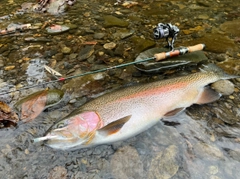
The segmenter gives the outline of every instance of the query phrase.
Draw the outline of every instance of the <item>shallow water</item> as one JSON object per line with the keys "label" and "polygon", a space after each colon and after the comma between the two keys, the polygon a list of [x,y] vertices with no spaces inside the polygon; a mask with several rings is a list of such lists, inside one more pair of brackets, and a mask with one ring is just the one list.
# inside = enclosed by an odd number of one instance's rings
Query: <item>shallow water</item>
{"label": "shallow water", "polygon": [[[235,92],[229,96],[223,96],[219,101],[202,106],[194,105],[175,118],[162,120],[155,126],[143,133],[126,141],[118,142],[111,145],[105,145],[74,151],[62,151],[54,150],[42,144],[33,144],[32,139],[43,135],[55,120],[60,118],[85,102],[91,97],[95,97],[105,92],[125,85],[156,80],[184,74],[196,70],[189,67],[170,70],[157,74],[148,74],[137,71],[132,65],[124,69],[111,70],[97,78],[85,78],[71,83],[66,82],[63,88],[65,90],[73,90],[72,97],[72,103],[56,110],[44,112],[32,122],[28,123],[19,122],[16,127],[0,129],[0,178],[73,178],[177,178],[209,178],[213,179],[238,178],[240,163],[240,128],[239,124],[240,114],[239,80],[231,80],[235,85]],[[55,77],[40,69],[39,74],[34,74],[34,80],[28,75],[38,72],[31,63],[31,59],[41,59],[64,76],[68,76],[92,70],[127,62],[133,61],[140,52],[155,46],[161,47],[167,44],[164,39],[154,41],[152,37],[152,30],[159,22],[176,24],[181,30],[175,46],[188,46],[206,42],[207,47],[205,51],[209,61],[216,63],[231,73],[239,73],[240,47],[239,41],[240,5],[238,1],[232,3],[226,0],[216,1],[199,0],[195,1],[155,1],[151,0],[139,1],[138,5],[127,8],[120,5],[114,5],[115,0],[106,1],[100,0],[78,1],[66,13],[55,16],[47,14],[28,13],[16,16],[12,16],[7,20],[1,20],[0,29],[4,29],[11,23],[30,23],[35,28],[3,36],[0,36],[0,84],[5,84],[0,89],[15,89],[16,87],[28,85],[29,78],[31,82],[54,80]],[[13,14],[24,1],[14,1],[0,2],[0,16]],[[11,106],[19,99],[42,88],[40,87],[7,95],[1,96],[1,100],[5,101]],[[71,24],[71,29],[67,32],[54,35],[48,34],[43,25],[48,24]],[[111,41],[118,45],[115,49],[104,49],[103,45]],[[109,14],[121,20],[117,25],[109,21]],[[36,42],[24,40],[28,37],[45,38]],[[61,88],[63,83],[48,85],[52,88]],[[90,42],[97,42],[97,45],[85,45]],[[122,38],[127,33],[132,35]],[[232,22],[225,26],[224,22]],[[6,69],[10,66],[15,66],[11,69]]]}

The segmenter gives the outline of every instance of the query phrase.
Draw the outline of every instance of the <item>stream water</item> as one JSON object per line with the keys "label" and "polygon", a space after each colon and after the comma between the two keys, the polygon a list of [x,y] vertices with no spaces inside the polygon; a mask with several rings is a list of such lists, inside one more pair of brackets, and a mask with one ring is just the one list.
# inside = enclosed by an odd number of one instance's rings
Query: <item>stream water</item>
{"label": "stream water", "polygon": [[[125,68],[112,70],[93,76],[68,81],[64,83],[49,84],[49,88],[58,88],[64,91],[71,91],[71,99],[68,104],[54,110],[45,111],[33,121],[28,123],[18,122],[17,126],[13,127],[0,129],[0,178],[9,179],[23,178],[28,179],[86,179],[90,178],[133,179],[141,178],[178,179],[234,179],[239,178],[240,172],[240,97],[239,93],[240,87],[239,79],[230,80],[235,85],[233,94],[223,96],[216,102],[200,106],[195,104],[175,118],[160,120],[157,125],[139,135],[129,139],[111,144],[73,151],[66,151],[54,150],[40,143],[34,145],[33,138],[41,136],[52,125],[54,121],[66,115],[89,99],[121,86],[167,78],[192,72],[197,69],[191,67],[168,69],[162,72],[152,74],[140,72],[133,65]],[[0,17],[8,15],[8,18],[0,18],[0,29],[4,29],[10,24],[31,24],[31,28],[0,36],[0,82],[1,90],[10,90],[44,81],[54,80],[55,76],[43,71],[42,65],[46,64],[59,72],[64,76],[68,76],[133,61],[139,53],[153,47],[163,47],[166,43],[165,39],[153,40],[153,28],[159,23],[171,23],[179,27],[180,31],[175,46],[189,46],[201,43],[206,43],[205,54],[210,62],[217,64],[230,73],[240,74],[240,1],[218,0],[149,0],[139,1],[131,6],[116,5],[116,0],[78,0],[74,5],[67,8],[66,12],[58,15],[52,15],[48,13],[34,13],[14,14],[26,0],[10,0],[0,2]],[[1,96],[0,99],[12,106],[19,99],[43,88],[39,87]],[[53,34],[45,29],[53,24],[66,25],[71,28],[65,32]]]}

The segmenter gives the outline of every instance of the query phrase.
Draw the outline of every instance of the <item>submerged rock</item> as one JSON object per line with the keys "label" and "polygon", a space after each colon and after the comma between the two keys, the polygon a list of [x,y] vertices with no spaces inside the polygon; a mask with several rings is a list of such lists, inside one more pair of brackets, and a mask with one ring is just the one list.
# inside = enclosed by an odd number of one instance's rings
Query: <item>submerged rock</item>
{"label": "submerged rock", "polygon": [[104,26],[107,27],[115,27],[113,26],[118,27],[127,27],[129,24],[127,21],[123,20],[111,15],[106,15],[108,16],[104,16],[104,22],[105,20]]}
{"label": "submerged rock", "polygon": [[156,179],[154,178],[163,179],[169,179],[173,177],[178,171],[179,170],[178,155],[178,150],[177,146],[173,145],[171,145],[162,152],[161,152],[152,160],[150,168],[148,172],[148,179]]}
{"label": "submerged rock", "polygon": [[218,117],[217,118],[223,121],[228,124],[237,124],[240,120],[239,118],[240,114],[240,109],[234,104],[224,102],[220,101],[222,102],[216,102],[218,103],[217,107],[216,107],[212,109],[214,114]]}
{"label": "submerged rock", "polygon": [[227,21],[220,25],[220,29],[227,33],[228,34],[232,36],[240,37],[240,19],[238,19],[231,21]]}
{"label": "submerged rock", "polygon": [[131,41],[136,45],[135,48],[136,53],[139,53],[150,48],[155,46],[155,42],[151,40],[147,39],[143,39],[143,38],[137,36],[133,36],[132,38],[131,36]]}
{"label": "submerged rock", "polygon": [[194,147],[194,151],[195,153],[198,157],[199,158],[216,159],[222,159],[224,156],[222,152],[221,152],[219,148],[216,147],[206,143],[201,142],[197,143]]}
{"label": "submerged rock", "polygon": [[236,59],[229,59],[222,62],[216,64],[223,69],[225,71],[230,74],[240,75],[240,60]]}
{"label": "submerged rock", "polygon": [[86,46],[80,50],[79,54],[78,55],[78,60],[82,61],[88,59],[94,52],[94,46],[87,45],[89,46]]}
{"label": "submerged rock", "polygon": [[214,33],[208,33],[203,36],[204,37],[194,39],[193,41],[188,42],[188,44],[195,45],[193,44],[204,43],[206,46],[206,51],[209,51],[217,53],[224,53],[229,50],[235,50],[237,49],[237,45],[233,42],[235,41],[233,40],[228,37],[223,35],[216,32]]}
{"label": "submerged rock", "polygon": [[132,178],[144,178],[144,174],[143,165],[141,161],[138,153],[136,149],[132,147],[128,146],[125,146],[121,148],[112,156],[110,163],[112,174],[113,175],[115,179]]}
{"label": "submerged rock", "polygon": [[[90,96],[96,93],[100,92],[104,89],[103,86],[106,82],[104,73],[98,73],[96,74],[88,75],[76,78],[69,80],[69,82],[63,85],[62,88],[63,91],[70,90],[74,93],[72,94],[75,98],[80,97],[87,95]],[[81,72],[77,73],[80,74]]]}

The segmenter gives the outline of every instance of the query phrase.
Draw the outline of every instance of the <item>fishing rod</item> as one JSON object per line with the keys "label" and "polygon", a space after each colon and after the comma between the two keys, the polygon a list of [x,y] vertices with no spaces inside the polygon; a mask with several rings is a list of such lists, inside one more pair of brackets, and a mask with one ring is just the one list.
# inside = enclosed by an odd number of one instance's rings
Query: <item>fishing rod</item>
{"label": "fishing rod", "polygon": [[180,55],[184,55],[184,54],[202,50],[206,47],[205,46],[204,44],[198,44],[198,45],[187,47],[181,47],[178,49],[173,50],[175,51],[163,52],[156,54],[152,57],[137,61],[126,63],[110,67],[99,69],[100,70],[91,71],[75,75],[67,77],[61,77],[55,80],[50,81],[39,84],[32,85],[20,88],[15,90],[9,91],[4,92],[0,93],[0,95],[7,94],[14,92],[20,91],[32,88],[37,87],[41,85],[47,85],[51,83],[60,82],[62,82],[66,80],[75,78],[88,75],[97,73],[111,70],[124,67],[135,64],[145,62],[152,60],[160,61],[168,58]]}

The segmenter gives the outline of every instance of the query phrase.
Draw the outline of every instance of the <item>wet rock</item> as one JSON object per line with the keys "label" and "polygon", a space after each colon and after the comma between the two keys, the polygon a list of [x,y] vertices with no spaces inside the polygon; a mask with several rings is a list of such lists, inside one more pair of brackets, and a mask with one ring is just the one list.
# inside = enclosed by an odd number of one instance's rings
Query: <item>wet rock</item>
{"label": "wet rock", "polygon": [[23,39],[25,40],[23,41],[30,42],[50,42],[51,40],[45,37],[27,37]]}
{"label": "wet rock", "polygon": [[134,31],[132,30],[129,31],[128,29],[122,29],[124,30],[120,30],[113,34],[114,39],[124,39],[129,37],[133,35]]}
{"label": "wet rock", "polygon": [[213,112],[217,117],[219,119],[223,121],[228,124],[235,124],[240,121],[239,116],[240,112],[238,108],[239,107],[237,107],[233,104],[225,102],[218,102],[218,103],[217,107],[213,108]]}
{"label": "wet rock", "polygon": [[240,37],[240,19],[238,19],[231,21],[227,21],[220,25],[220,29],[226,32],[226,34],[233,36]]}
{"label": "wet rock", "polygon": [[135,45],[136,43],[135,49],[136,53],[139,53],[152,47],[155,46],[155,42],[151,40],[140,38],[142,37],[133,36],[132,38],[131,36],[131,40]]}
{"label": "wet rock", "polygon": [[54,58],[59,61],[63,59],[63,53],[59,53],[55,54]]}
{"label": "wet rock", "polygon": [[46,28],[48,34],[59,34],[67,31],[71,28],[65,25],[59,25],[53,24],[55,25],[52,25]]}
{"label": "wet rock", "polygon": [[3,69],[5,70],[8,71],[11,70],[12,70],[16,67],[13,65],[9,66],[7,66]]}
{"label": "wet rock", "polygon": [[3,59],[2,61],[0,58],[0,67],[3,67],[4,65]]}
{"label": "wet rock", "polygon": [[229,59],[222,62],[216,64],[223,69],[225,71],[230,74],[240,75],[240,60],[236,59]]}
{"label": "wet rock", "polygon": [[116,47],[116,43],[112,42],[104,44],[104,46],[103,47],[108,50],[111,50],[115,48]]}
{"label": "wet rock", "polygon": [[239,149],[235,150],[228,149],[227,152],[228,154],[232,159],[237,161],[240,162],[240,150]]}
{"label": "wet rock", "polygon": [[44,60],[40,58],[36,58],[29,61],[29,64],[26,71],[27,77],[28,75],[27,80],[28,84],[31,85],[35,83],[41,82],[45,76],[46,75],[44,70],[44,66],[47,62]]}
{"label": "wet rock", "polygon": [[161,152],[152,160],[150,168],[148,174],[148,179],[156,179],[154,178],[163,179],[169,179],[175,175],[178,171],[179,170],[178,157],[178,149],[175,145],[171,145],[162,152]]}
{"label": "wet rock", "polygon": [[108,16],[104,16],[104,22],[105,20],[104,25],[106,27],[115,27],[113,26],[118,27],[127,27],[129,24],[127,21],[123,20],[111,15],[106,15]]}
{"label": "wet rock", "polygon": [[144,178],[144,174],[143,165],[141,161],[138,153],[136,149],[129,146],[125,146],[121,148],[117,150],[117,151],[112,157],[110,163],[112,174],[116,179],[131,178]]}
{"label": "wet rock", "polygon": [[[199,51],[195,51],[197,52],[188,53],[182,56],[173,57],[166,60],[160,61],[157,62],[153,60],[140,63],[139,63],[135,65],[137,69],[141,70],[139,71],[150,72],[157,72],[165,70],[170,68],[177,67],[188,64],[191,65],[195,64],[196,65],[201,62],[203,62],[207,60],[207,58],[204,53],[205,52]],[[153,57],[154,55],[155,54],[168,51],[169,50],[165,48],[161,48],[155,47],[157,48],[152,48],[143,52],[139,54],[135,60],[136,61],[138,61]]]}
{"label": "wet rock", "polygon": [[16,123],[20,120],[19,119],[15,112],[13,111],[12,110],[6,103],[0,101],[0,128],[13,126],[17,124]]}
{"label": "wet rock", "polygon": [[65,168],[61,166],[58,166],[56,167],[50,171],[48,178],[49,179],[66,179],[67,177],[67,169],[65,169]]}
{"label": "wet rock", "polygon": [[[105,76],[104,73],[98,73],[96,74],[88,75],[81,77],[76,78],[69,80],[69,82],[63,85],[62,88],[63,91],[68,90],[74,91],[73,92],[73,94],[74,98],[81,97],[85,95],[91,96],[91,95],[101,91],[103,90],[103,87],[106,82]],[[82,72],[77,71],[76,74],[80,74]],[[104,80],[105,78],[105,82]]]}
{"label": "wet rock", "polygon": [[94,35],[94,39],[102,39],[107,35],[104,33],[95,33]]}
{"label": "wet rock", "polygon": [[74,53],[69,55],[69,59],[72,60],[77,58],[78,54]]}
{"label": "wet rock", "polygon": [[228,80],[220,80],[216,82],[211,85],[212,88],[216,91],[222,94],[223,95],[231,95],[234,91],[234,84]]}
{"label": "wet rock", "polygon": [[194,151],[199,158],[216,159],[221,159],[223,158],[223,154],[220,150],[220,149],[214,146],[208,144],[206,143],[201,142],[197,143],[194,147]]}
{"label": "wet rock", "polygon": [[63,47],[61,51],[63,54],[70,54],[71,50],[71,48],[67,47]]}
{"label": "wet rock", "polygon": [[55,1],[51,1],[51,3],[47,4],[46,8],[45,6],[47,12],[51,14],[60,14],[66,11],[67,5],[65,2],[65,0],[53,0]]}
{"label": "wet rock", "polygon": [[206,14],[202,14],[198,16],[198,19],[200,19],[204,20],[209,19],[209,16]]}
{"label": "wet rock", "polygon": [[237,49],[237,45],[234,42],[234,40],[232,40],[228,37],[223,35],[216,32],[212,33],[210,33],[206,34],[202,37],[195,39],[192,41],[188,42],[188,46],[197,44],[201,43],[205,42],[204,43],[206,46],[205,50],[217,53],[224,53],[229,50],[235,50]]}
{"label": "wet rock", "polygon": [[208,167],[209,171],[209,174],[214,175],[218,173],[218,167],[216,166],[210,166]]}
{"label": "wet rock", "polygon": [[91,56],[94,52],[94,47],[92,46],[85,46],[85,47],[81,49],[78,55],[78,60],[82,61],[85,60]]}

